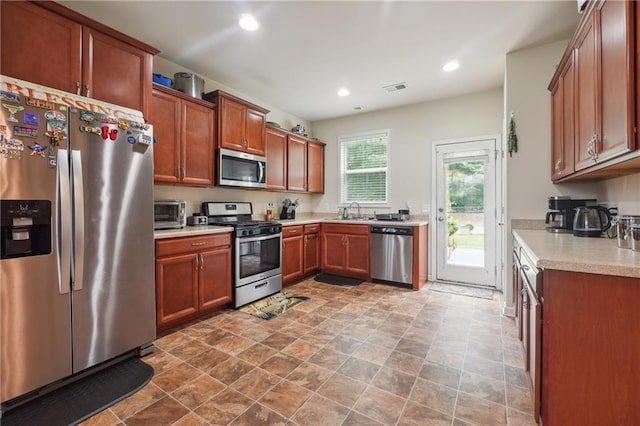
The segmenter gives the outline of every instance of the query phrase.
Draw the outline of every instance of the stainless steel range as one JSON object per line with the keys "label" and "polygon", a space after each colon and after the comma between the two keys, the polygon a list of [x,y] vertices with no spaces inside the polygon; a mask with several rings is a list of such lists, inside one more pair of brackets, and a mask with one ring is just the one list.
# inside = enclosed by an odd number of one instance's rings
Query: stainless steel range
{"label": "stainless steel range", "polygon": [[239,307],[278,292],[282,289],[282,225],[276,222],[256,221],[252,220],[252,204],[248,202],[204,202],[202,206],[202,213],[207,216],[210,225],[234,226],[234,308]]}

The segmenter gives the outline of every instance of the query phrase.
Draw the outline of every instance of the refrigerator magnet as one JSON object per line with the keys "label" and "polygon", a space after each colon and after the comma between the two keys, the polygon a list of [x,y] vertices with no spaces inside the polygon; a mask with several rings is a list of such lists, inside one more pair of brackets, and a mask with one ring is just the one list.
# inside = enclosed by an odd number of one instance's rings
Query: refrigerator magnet
{"label": "refrigerator magnet", "polygon": [[9,138],[3,145],[10,150],[23,151],[24,149],[24,145],[22,141],[18,139],[13,138]]}
{"label": "refrigerator magnet", "polygon": [[48,149],[48,147],[39,145],[37,142],[32,145],[28,146],[28,148],[32,150],[30,156],[36,156],[38,155],[42,157],[42,158],[46,158],[46,152]]}
{"label": "refrigerator magnet", "polygon": [[49,121],[54,121],[62,123],[66,123],[66,115],[63,113],[59,111],[53,110],[49,110],[51,111],[48,111],[44,114],[46,119]]}
{"label": "refrigerator magnet", "polygon": [[20,103],[20,96],[17,94],[5,91],[0,91],[0,100],[4,101]]}
{"label": "refrigerator magnet", "polygon": [[15,116],[15,114],[19,112],[24,110],[24,107],[20,105],[16,105],[4,103],[1,105],[8,110],[10,114],[10,116],[5,120],[12,122],[19,122],[19,121]]}
{"label": "refrigerator magnet", "polygon": [[46,109],[51,110],[55,108],[55,104],[52,102],[34,98],[27,98],[27,105],[29,106]]}
{"label": "refrigerator magnet", "polygon": [[23,115],[23,122],[28,125],[37,126],[39,126],[40,122],[40,118],[39,114],[35,114],[26,112]]}
{"label": "refrigerator magnet", "polygon": [[57,166],[57,161],[55,153],[53,147],[50,147],[48,157],[47,156],[48,162],[48,167],[51,168],[56,168]]}
{"label": "refrigerator magnet", "polygon": [[36,128],[27,127],[23,126],[15,125],[13,127],[13,135],[16,136],[33,138],[37,138],[38,136],[38,129]]}
{"label": "refrigerator magnet", "polygon": [[83,111],[80,115],[80,120],[84,121],[88,123],[93,123],[96,119],[95,115],[92,113],[87,111]]}

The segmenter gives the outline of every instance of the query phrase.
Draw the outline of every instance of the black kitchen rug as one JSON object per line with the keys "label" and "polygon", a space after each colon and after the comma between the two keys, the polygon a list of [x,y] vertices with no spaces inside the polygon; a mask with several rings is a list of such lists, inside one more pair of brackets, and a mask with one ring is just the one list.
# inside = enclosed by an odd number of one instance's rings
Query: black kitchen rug
{"label": "black kitchen rug", "polygon": [[436,283],[430,283],[429,288],[432,291],[448,293],[465,296],[493,300],[493,290],[486,288],[481,288],[469,286],[435,282]]}
{"label": "black kitchen rug", "polygon": [[271,319],[287,311],[292,307],[297,304],[308,299],[308,297],[295,295],[285,292],[279,292],[275,294],[239,308],[240,311],[266,320]]}
{"label": "black kitchen rug", "polygon": [[340,276],[331,274],[322,273],[315,276],[314,279],[315,281],[334,285],[343,286],[356,286],[362,283],[364,280],[347,277]]}
{"label": "black kitchen rug", "polygon": [[98,372],[39,397],[2,414],[0,422],[3,426],[60,426],[75,425],[102,411],[136,392],[146,385],[153,378],[154,371],[152,367],[137,358],[130,358]]}

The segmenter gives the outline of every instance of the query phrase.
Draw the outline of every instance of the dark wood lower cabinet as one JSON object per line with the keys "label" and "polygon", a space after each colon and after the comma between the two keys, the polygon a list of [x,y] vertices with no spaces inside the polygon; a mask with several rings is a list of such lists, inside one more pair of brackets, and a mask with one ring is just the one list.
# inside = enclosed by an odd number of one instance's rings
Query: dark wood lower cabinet
{"label": "dark wood lower cabinet", "polygon": [[220,234],[194,237],[162,239],[156,241],[156,325],[159,332],[210,312],[232,301],[232,267],[231,234]]}
{"label": "dark wood lower cabinet", "polygon": [[314,225],[305,225],[304,244],[304,276],[317,272],[320,267],[320,245],[319,230],[320,226],[318,223]]}
{"label": "dark wood lower cabinet", "polygon": [[370,279],[370,238],[369,225],[361,225],[322,223],[321,241],[322,248],[321,267],[323,272],[363,279]]}
{"label": "dark wood lower cabinet", "polygon": [[304,247],[303,226],[292,226],[283,228],[282,277],[283,285],[287,285],[292,284],[303,277]]}
{"label": "dark wood lower cabinet", "polygon": [[545,426],[568,425],[640,425],[640,308],[640,278],[623,277],[552,270],[545,270],[543,281],[542,320],[542,421]]}

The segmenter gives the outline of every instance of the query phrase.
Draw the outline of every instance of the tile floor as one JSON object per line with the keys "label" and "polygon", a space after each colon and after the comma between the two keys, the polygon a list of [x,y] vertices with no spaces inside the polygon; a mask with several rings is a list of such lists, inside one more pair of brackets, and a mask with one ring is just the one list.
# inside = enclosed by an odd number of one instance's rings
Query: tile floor
{"label": "tile floor", "polygon": [[329,285],[307,280],[286,290],[310,298],[277,318],[267,321],[233,310],[226,310],[156,340],[157,352],[143,359],[157,372],[151,382],[139,392],[86,421],[83,425],[225,425],[506,425],[534,425],[531,400],[520,346],[513,321],[500,315],[500,295],[488,300],[435,292],[427,289],[412,291],[389,286],[367,283],[348,288]]}

